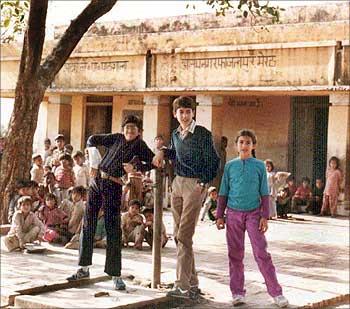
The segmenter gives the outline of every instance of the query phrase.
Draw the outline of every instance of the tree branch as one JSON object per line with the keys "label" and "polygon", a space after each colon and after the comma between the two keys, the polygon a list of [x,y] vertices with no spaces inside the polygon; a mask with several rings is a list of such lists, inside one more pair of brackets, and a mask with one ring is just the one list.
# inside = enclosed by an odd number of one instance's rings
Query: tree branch
{"label": "tree branch", "polygon": [[27,77],[32,78],[36,75],[40,66],[43,48],[45,36],[45,27],[46,19],[48,4],[48,0],[31,0],[30,5],[29,17],[28,21],[28,25],[26,33],[27,45],[26,43],[27,49],[25,73]]}
{"label": "tree branch", "polygon": [[49,54],[42,65],[40,66],[39,77],[44,88],[48,87],[58,72],[67,60],[82,37],[92,24],[100,17],[109,12],[118,0],[92,0],[89,4],[76,19],[73,20],[53,50],[50,55]]}

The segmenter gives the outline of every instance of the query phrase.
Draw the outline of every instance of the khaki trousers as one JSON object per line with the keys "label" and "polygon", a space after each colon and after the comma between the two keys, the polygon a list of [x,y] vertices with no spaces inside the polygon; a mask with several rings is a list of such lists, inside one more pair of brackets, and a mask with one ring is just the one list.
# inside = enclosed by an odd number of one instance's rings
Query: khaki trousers
{"label": "khaki trousers", "polygon": [[196,178],[189,178],[178,176],[176,176],[172,185],[172,191],[171,202],[174,221],[174,237],[177,248],[177,262],[176,273],[177,279],[174,285],[184,290],[188,290],[192,286],[198,286],[198,279],[195,264],[193,249],[192,247],[193,243],[192,239],[195,231],[195,227],[197,223],[202,204],[205,197],[205,189],[198,185]]}
{"label": "khaki trousers", "polygon": [[[18,237],[15,235],[7,235],[4,239],[4,243],[7,248],[9,252],[13,251],[19,248],[20,248],[20,243]],[[23,244],[27,243],[31,243],[35,241],[38,237],[38,235],[40,231],[40,227],[36,226],[34,226],[29,232],[25,234],[23,240]]]}

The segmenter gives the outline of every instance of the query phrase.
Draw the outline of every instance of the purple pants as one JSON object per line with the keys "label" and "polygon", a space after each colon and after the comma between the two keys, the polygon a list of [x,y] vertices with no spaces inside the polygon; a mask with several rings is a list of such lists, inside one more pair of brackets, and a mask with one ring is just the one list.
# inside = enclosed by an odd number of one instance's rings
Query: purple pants
{"label": "purple pants", "polygon": [[258,265],[260,271],[264,278],[267,288],[268,293],[273,297],[282,295],[282,289],[278,282],[274,266],[272,262],[271,256],[267,251],[267,244],[265,236],[262,232],[259,231],[260,212],[259,208],[255,210],[246,212],[233,210],[227,207],[226,232],[229,262],[230,282],[230,288],[233,295],[245,295],[244,282],[244,268],[243,261],[244,255],[245,231],[247,230],[252,246],[254,257]]}

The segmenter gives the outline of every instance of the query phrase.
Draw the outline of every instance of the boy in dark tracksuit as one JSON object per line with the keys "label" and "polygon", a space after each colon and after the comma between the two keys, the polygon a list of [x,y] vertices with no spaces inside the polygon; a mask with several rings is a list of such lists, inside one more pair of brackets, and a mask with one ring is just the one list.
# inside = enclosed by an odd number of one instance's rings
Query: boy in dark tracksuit
{"label": "boy in dark tracksuit", "polygon": [[[123,130],[123,134],[102,134],[90,136],[87,142],[87,147],[105,146],[106,152],[102,160],[98,166],[98,171],[94,170],[96,176],[91,182],[89,188],[87,205],[84,218],[83,230],[81,236],[79,255],[79,265],[82,266],[77,272],[66,280],[73,281],[89,277],[89,271],[88,266],[92,265],[92,258],[95,232],[99,210],[103,206],[105,214],[105,224],[107,236],[107,244],[106,253],[105,272],[112,277],[115,289],[120,290],[125,290],[125,285],[121,277],[121,220],[120,213],[122,189],[122,182],[121,177],[126,174],[134,171],[134,166],[128,162],[132,160],[134,156],[138,156],[140,160],[143,164],[139,168],[142,172],[152,169],[152,159],[154,154],[140,137],[142,129],[142,121],[137,117],[133,115],[129,115],[124,120],[122,126]],[[89,155],[91,167],[95,168],[93,153],[92,149]]]}
{"label": "boy in dark tracksuit", "polygon": [[198,284],[198,279],[195,267],[194,255],[192,245],[192,240],[204,197],[206,184],[213,180],[216,176],[220,160],[213,145],[211,132],[202,126],[196,124],[194,117],[196,103],[190,97],[179,97],[173,101],[173,115],[179,121],[180,126],[172,132],[170,148],[160,150],[153,161],[155,166],[161,166],[165,157],[171,160],[175,160],[175,172],[176,176],[172,184],[172,195],[171,200],[174,222],[174,236],[177,247],[177,279],[175,282],[175,289],[169,292],[167,296],[186,298],[193,297],[197,297],[199,293]]}

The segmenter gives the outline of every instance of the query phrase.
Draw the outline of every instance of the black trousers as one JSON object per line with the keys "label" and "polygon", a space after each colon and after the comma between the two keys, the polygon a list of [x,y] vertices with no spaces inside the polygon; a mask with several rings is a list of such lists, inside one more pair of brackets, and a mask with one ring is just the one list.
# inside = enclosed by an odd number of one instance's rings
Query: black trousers
{"label": "black trousers", "polygon": [[117,184],[110,180],[100,178],[100,176],[98,176],[93,180],[91,182],[88,193],[88,200],[84,217],[84,221],[82,231],[80,236],[79,263],[80,266],[87,266],[92,265],[92,257],[93,253],[94,237],[96,229],[98,214],[101,207],[104,207],[105,229],[106,227],[107,241],[105,267],[104,272],[111,276],[121,276],[121,237],[122,239],[120,210],[122,189],[121,185]]}

